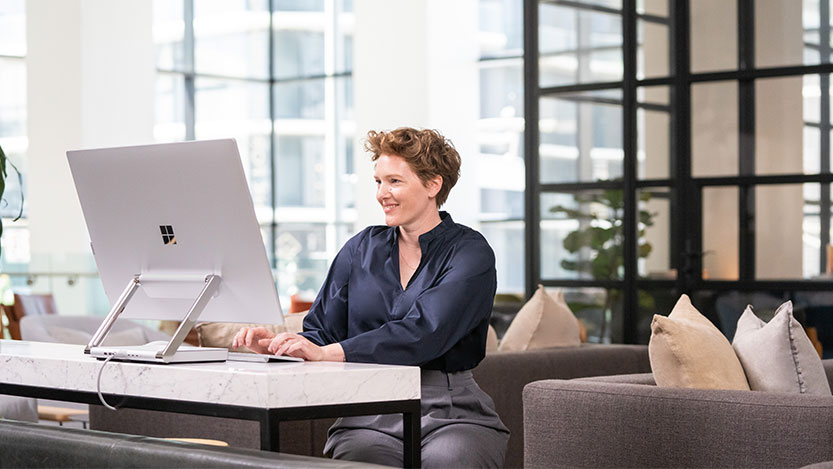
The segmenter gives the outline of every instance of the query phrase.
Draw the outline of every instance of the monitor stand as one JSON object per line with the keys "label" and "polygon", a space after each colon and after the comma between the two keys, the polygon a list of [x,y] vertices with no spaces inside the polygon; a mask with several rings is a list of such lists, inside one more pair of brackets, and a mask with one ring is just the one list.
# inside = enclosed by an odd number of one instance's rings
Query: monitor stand
{"label": "monitor stand", "polygon": [[[208,302],[217,291],[221,279],[220,275],[210,274],[204,277],[204,284],[198,296],[184,317],[175,333],[167,344],[149,344],[145,346],[133,347],[101,347],[102,342],[109,332],[116,320],[122,313],[130,300],[142,283],[142,276],[138,275],[132,278],[83,352],[99,358],[106,358],[110,357],[119,360],[163,363],[225,361],[229,352],[224,348],[190,347],[186,346],[179,350],[188,333],[192,329]],[[193,281],[193,278],[182,278],[183,281]]]}

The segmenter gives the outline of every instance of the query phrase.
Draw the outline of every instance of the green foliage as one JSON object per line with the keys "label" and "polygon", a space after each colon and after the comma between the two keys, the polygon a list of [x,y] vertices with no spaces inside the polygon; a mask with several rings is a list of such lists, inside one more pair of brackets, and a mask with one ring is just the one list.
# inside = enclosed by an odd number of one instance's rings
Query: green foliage
{"label": "green foliage", "polygon": [[[585,248],[591,251],[589,259],[571,260],[562,260],[561,265],[565,270],[591,273],[596,280],[613,280],[621,277],[624,262],[623,253],[624,241],[624,201],[622,191],[610,189],[591,194],[578,194],[574,196],[578,209],[570,208],[558,205],[549,209],[553,213],[560,214],[569,219],[579,220],[580,224],[578,229],[570,233],[563,239],[562,244],[567,251],[574,254]],[[652,246],[644,238],[646,228],[653,225],[653,218],[656,214],[641,209],[638,214],[638,241],[637,254],[639,258],[644,258],[651,254]],[[650,198],[650,193],[644,192],[640,196],[640,200],[647,202]]]}
{"label": "green foliage", "polygon": [[[589,252],[589,256],[581,256],[577,259],[565,259],[561,261],[561,267],[569,271],[590,273],[595,280],[617,280],[623,275],[624,261],[623,250],[625,241],[624,226],[624,200],[622,191],[610,189],[590,194],[574,194],[577,208],[570,208],[560,205],[551,208],[550,212],[561,215],[565,218],[579,221],[579,227],[568,234],[562,241],[563,248],[573,255],[585,249]],[[646,229],[654,224],[653,219],[656,214],[645,210],[639,210],[637,228],[638,239],[637,250],[637,258],[647,258],[652,250],[652,246],[645,238]],[[621,291],[606,291],[604,309],[608,310],[618,302]],[[647,292],[639,291],[639,304],[644,308],[653,308],[654,299]],[[640,201],[646,202],[650,200],[651,194],[643,191],[640,195]],[[602,323],[601,336],[605,335],[606,320]]]}

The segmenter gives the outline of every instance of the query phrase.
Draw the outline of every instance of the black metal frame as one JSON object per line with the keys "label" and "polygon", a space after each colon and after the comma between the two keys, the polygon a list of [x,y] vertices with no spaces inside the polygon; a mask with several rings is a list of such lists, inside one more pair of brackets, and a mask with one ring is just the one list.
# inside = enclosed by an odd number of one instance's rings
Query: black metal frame
{"label": "black metal frame", "polygon": [[[261,408],[132,396],[103,393],[105,400],[118,408],[127,408],[258,421],[261,428],[261,450],[279,452],[279,425],[280,421],[303,420],[351,416],[401,413],[403,417],[403,466],[417,468],[421,466],[421,429],[420,424],[421,408],[419,399],[407,400],[281,408]],[[100,405],[98,394],[94,392],[60,389],[4,383],[0,383],[0,394]]]}
{"label": "black metal frame", "polygon": [[[690,0],[668,0],[669,18],[637,14],[634,0],[622,0],[622,10],[571,0],[524,0],[524,49],[526,198],[526,296],[531,296],[537,284],[553,287],[595,287],[624,290],[623,342],[634,343],[638,336],[638,289],[668,289],[680,294],[701,291],[821,291],[830,289],[831,282],[812,280],[755,280],[755,188],[760,185],[819,183],[822,189],[819,207],[822,247],[830,243],[831,191],[830,137],[831,125],[829,86],[832,73],[829,0],[820,1],[819,55],[820,63],[813,65],[797,65],[757,68],[755,62],[754,20],[755,10],[754,0],[737,0],[738,61],[736,70],[692,73],[690,63]],[[625,219],[624,276],[618,280],[541,279],[540,198],[542,194],[600,189],[623,189]],[[548,96],[575,101],[622,105],[623,180],[545,184],[539,181],[539,99]],[[820,128],[820,174],[755,175],[755,84],[758,79],[809,75],[818,74],[822,91],[820,122],[804,124]],[[552,4],[579,10],[622,15],[622,81],[581,83],[539,88],[538,8],[540,4]],[[738,84],[739,139],[738,144],[738,176],[693,177],[691,158],[691,92],[693,84],[730,80]],[[739,210],[739,278],[735,282],[702,279],[702,193],[705,187],[737,186]],[[649,187],[668,188],[670,192],[671,231],[669,235],[672,256],[669,267],[677,269],[677,280],[658,280],[639,278],[637,267],[637,191]],[[671,153],[669,179],[638,180],[636,173],[636,111],[640,107],[670,114]],[[669,25],[669,75],[665,77],[636,79],[637,23],[639,19]],[[669,86],[671,97],[671,106],[637,103],[636,90],[648,86]],[[576,93],[615,89],[622,90],[622,100],[575,95]],[[825,272],[827,261],[826,250],[821,249],[819,272]]]}

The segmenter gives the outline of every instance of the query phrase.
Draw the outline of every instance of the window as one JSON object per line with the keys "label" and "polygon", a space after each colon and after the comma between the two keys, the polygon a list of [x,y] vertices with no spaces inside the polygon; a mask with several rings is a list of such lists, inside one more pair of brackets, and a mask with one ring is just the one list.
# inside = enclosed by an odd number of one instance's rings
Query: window
{"label": "window", "polygon": [[523,34],[522,3],[515,0],[479,0],[480,80],[480,112],[478,124],[480,208],[480,230],[495,251],[499,293],[523,294],[525,282],[524,252],[525,240],[524,205],[524,149]]}
{"label": "window", "polygon": [[3,200],[0,204],[0,215],[3,219],[2,264],[5,271],[24,270],[30,259],[28,226],[26,218],[27,207],[23,202],[28,146],[27,127],[26,38],[26,6],[24,0],[11,0],[0,3],[0,145],[8,158],[6,185]]}
{"label": "window", "polygon": [[158,67],[155,139],[161,142],[232,137],[237,140],[270,261],[277,274],[278,291],[282,298],[300,292],[305,298],[314,296],[325,277],[329,262],[354,230],[353,168],[352,149],[355,129],[352,100],[352,38],[354,21],[351,2],[344,0],[258,0],[248,1],[187,0],[181,2],[158,0],[154,3],[154,33],[158,54]]}

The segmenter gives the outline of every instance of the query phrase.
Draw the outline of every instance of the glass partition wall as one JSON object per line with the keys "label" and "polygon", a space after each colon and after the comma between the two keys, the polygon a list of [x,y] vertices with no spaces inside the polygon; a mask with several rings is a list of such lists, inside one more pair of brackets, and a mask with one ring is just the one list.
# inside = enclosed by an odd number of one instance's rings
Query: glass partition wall
{"label": "glass partition wall", "polygon": [[539,283],[548,288],[562,288],[574,312],[585,321],[592,341],[646,343],[653,314],[668,314],[680,293],[691,294],[695,304],[730,337],[745,305],[752,302],[764,314],[790,298],[803,325],[816,328],[827,357],[833,352],[833,296],[825,292],[833,286],[833,248],[831,244],[830,95],[831,49],[829,0],[780,1],[776,0],[524,0],[526,192],[525,196],[527,296]]}

